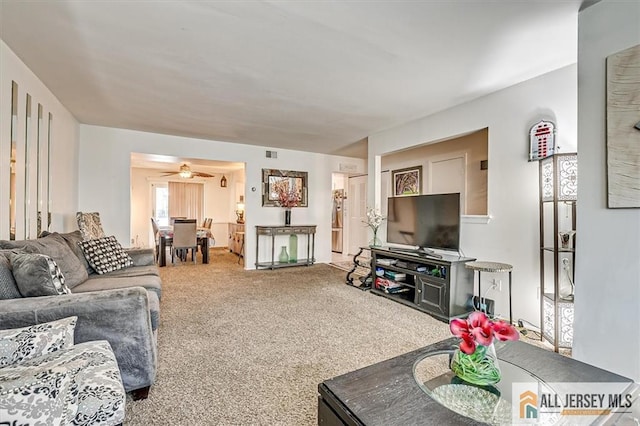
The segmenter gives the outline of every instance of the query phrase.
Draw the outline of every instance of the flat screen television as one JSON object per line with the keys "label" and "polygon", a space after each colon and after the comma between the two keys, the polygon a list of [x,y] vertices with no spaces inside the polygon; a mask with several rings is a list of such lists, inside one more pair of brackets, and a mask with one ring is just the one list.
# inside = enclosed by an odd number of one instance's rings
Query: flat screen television
{"label": "flat screen television", "polygon": [[459,251],[460,229],[460,193],[449,193],[447,194],[437,194],[397,197],[388,197],[387,226],[387,243],[406,245],[417,247],[417,252],[433,253],[430,249],[438,249]]}

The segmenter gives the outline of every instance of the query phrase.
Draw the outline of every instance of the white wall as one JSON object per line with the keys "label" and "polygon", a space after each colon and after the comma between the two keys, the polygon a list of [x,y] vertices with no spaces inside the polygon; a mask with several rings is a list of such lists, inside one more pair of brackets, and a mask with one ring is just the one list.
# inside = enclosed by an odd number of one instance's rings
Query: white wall
{"label": "white wall", "polygon": [[[339,170],[340,163],[354,164],[360,173],[365,171],[365,160],[288,150],[278,150],[278,159],[265,158],[265,150],[270,148],[182,137],[87,125],[80,125],[80,163],[79,209],[86,211],[99,211],[104,226],[120,241],[130,241],[132,237],[130,222],[131,202],[130,152],[169,155],[181,157],[240,162],[245,162],[246,181],[244,186],[246,206],[246,265],[248,269],[254,268],[256,240],[254,225],[284,225],[284,214],[281,208],[261,207],[262,168],[309,171],[308,180],[309,208],[293,208],[292,224],[315,224],[319,227],[316,239],[316,259],[320,262],[329,262],[331,258],[331,173]],[[261,241],[261,261],[266,259],[267,239]]]}
{"label": "white wall", "polygon": [[[485,128],[489,128],[488,157],[488,209],[491,219],[489,223],[474,223],[463,221],[461,232],[461,246],[465,255],[482,260],[513,264],[513,318],[522,318],[534,324],[539,325],[539,236],[538,163],[527,162],[529,146],[528,133],[531,126],[541,119],[550,119],[557,124],[559,144],[564,152],[576,150],[577,104],[577,65],[572,65],[453,108],[374,135],[369,136],[369,205],[374,205],[374,185],[376,156],[430,142],[449,138]],[[508,316],[507,275],[483,274],[483,281],[495,278],[503,280],[502,293],[490,293],[486,296],[496,300],[496,312]],[[488,288],[487,283],[483,283],[483,288]]]}
{"label": "white wall", "polygon": [[[32,107],[37,111],[38,103],[42,104],[46,115],[50,112],[53,116],[50,168],[51,190],[52,231],[68,231],[77,229],[76,217],[78,195],[77,187],[78,173],[78,123],[70,113],[27,66],[23,63],[5,43],[0,40],[0,162],[2,173],[0,181],[0,199],[4,201],[0,205],[0,239],[9,239],[9,209],[5,200],[9,200],[9,190],[8,169],[10,148],[11,128],[11,81],[16,81],[20,94],[18,111],[24,111],[26,93],[32,95]],[[24,123],[18,123],[19,128],[24,128]],[[35,167],[35,162],[28,167]]]}
{"label": "white wall", "polygon": [[606,88],[605,69],[607,56],[640,43],[640,3],[604,0],[580,12],[579,18],[579,48],[578,133],[580,141],[579,161],[579,200],[577,212],[577,242],[574,339],[573,356],[578,359],[640,381],[640,209],[607,209],[606,156]]}

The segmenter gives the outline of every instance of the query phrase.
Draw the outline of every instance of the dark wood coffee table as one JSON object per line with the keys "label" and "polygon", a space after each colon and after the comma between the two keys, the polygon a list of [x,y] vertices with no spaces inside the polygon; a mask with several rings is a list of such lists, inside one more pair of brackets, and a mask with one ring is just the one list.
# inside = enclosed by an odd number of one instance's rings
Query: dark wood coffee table
{"label": "dark wood coffee table", "polygon": [[[463,425],[480,423],[450,410],[434,400],[419,386],[414,377],[413,367],[416,362],[433,352],[451,349],[458,342],[454,337],[426,347],[325,381],[319,385],[318,410],[318,425],[378,425],[382,426],[437,425]],[[545,382],[627,382],[633,384],[632,380],[538,347],[518,341],[514,342],[499,342],[496,346],[498,358],[527,370]]]}

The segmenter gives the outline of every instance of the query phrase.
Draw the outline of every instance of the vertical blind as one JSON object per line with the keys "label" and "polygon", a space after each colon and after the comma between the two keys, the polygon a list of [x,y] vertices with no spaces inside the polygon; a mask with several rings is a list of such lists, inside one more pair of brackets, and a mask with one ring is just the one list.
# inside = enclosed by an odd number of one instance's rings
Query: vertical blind
{"label": "vertical blind", "polygon": [[204,185],[200,183],[191,183],[169,182],[168,205],[169,203],[169,217],[184,217],[192,219],[197,219],[197,223],[201,223],[203,216],[203,203]]}

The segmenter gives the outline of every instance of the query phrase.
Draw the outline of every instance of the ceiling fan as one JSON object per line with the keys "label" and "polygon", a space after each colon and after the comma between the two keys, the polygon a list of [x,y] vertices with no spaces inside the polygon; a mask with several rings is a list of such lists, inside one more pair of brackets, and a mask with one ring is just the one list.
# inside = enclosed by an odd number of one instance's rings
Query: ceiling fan
{"label": "ceiling fan", "polygon": [[178,175],[182,178],[186,179],[190,179],[194,177],[200,177],[207,178],[214,177],[214,175],[202,172],[192,171],[188,165],[185,163],[180,166],[180,171],[176,172],[165,173],[164,176]]}

